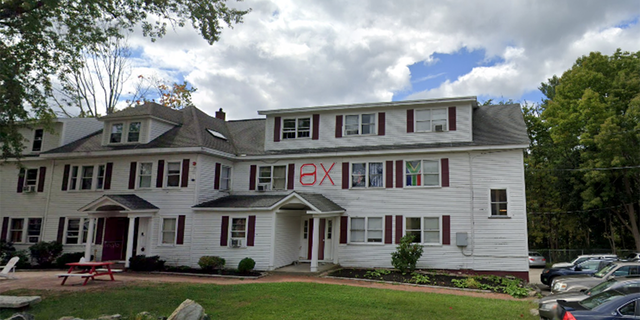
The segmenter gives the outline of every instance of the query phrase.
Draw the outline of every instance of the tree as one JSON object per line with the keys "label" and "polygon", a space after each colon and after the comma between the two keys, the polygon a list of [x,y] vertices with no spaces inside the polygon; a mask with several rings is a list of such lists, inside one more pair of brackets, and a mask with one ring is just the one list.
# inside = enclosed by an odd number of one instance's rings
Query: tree
{"label": "tree", "polygon": [[136,84],[134,90],[130,99],[126,99],[129,107],[136,105],[142,104],[145,102],[150,101],[175,109],[181,109],[185,107],[194,106],[191,95],[192,93],[198,91],[185,80],[182,84],[174,83],[168,86],[165,81],[152,76],[148,78],[140,75]]}
{"label": "tree", "polygon": [[132,31],[136,26],[140,26],[144,34],[154,41],[166,34],[167,26],[182,27],[189,22],[210,45],[218,40],[224,24],[231,27],[235,23],[241,23],[246,11],[228,8],[225,0],[87,0],[80,1],[65,0],[5,0],[0,3],[0,141],[3,157],[20,156],[23,146],[18,127],[34,119],[45,120],[54,116],[46,100],[53,95],[51,77],[65,66],[78,64],[82,49],[104,42],[111,38],[122,34],[125,30]]}

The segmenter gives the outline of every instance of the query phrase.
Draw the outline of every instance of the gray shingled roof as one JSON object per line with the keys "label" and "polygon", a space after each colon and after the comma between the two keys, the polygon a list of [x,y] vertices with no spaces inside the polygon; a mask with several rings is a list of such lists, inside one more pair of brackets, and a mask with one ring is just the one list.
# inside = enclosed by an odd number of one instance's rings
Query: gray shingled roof
{"label": "gray shingled roof", "polygon": [[272,195],[274,194],[254,195],[230,195],[202,203],[194,206],[194,208],[269,208],[281,201],[292,194],[296,194],[303,199],[308,202],[320,212],[327,212],[344,211],[346,210],[321,194],[293,192],[289,194]]}
{"label": "gray shingled roof", "polygon": [[128,108],[109,114],[100,118],[100,120],[111,120],[116,119],[137,117],[152,116],[172,122],[177,123],[181,123],[182,119],[180,111],[152,102],[146,102],[142,105]]}
{"label": "gray shingled roof", "polygon": [[111,199],[125,207],[126,207],[132,210],[142,210],[159,209],[159,208],[147,201],[134,194],[123,194],[119,195],[112,194],[108,195],[103,196]]}

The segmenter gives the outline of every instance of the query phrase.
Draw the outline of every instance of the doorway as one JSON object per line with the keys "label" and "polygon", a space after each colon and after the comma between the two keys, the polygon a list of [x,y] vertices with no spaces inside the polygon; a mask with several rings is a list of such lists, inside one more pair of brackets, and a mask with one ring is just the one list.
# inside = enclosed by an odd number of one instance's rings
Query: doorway
{"label": "doorway", "polygon": [[125,217],[115,217],[113,218],[106,218],[105,225],[105,229],[102,254],[102,261],[120,261],[125,260],[126,252],[126,247],[129,222],[129,219]]}
{"label": "doorway", "polygon": [[[319,219],[319,234],[318,257],[318,261],[333,261],[333,256],[334,218],[323,218]],[[313,218],[303,218],[301,222],[300,256],[300,260],[312,260],[314,222]]]}

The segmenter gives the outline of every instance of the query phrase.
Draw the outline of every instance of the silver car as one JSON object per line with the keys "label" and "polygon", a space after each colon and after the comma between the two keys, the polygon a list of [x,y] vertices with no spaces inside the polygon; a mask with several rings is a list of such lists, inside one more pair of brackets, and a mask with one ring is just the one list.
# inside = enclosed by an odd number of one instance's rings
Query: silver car
{"label": "silver car", "polygon": [[529,266],[532,267],[545,267],[546,265],[546,259],[539,253],[534,251],[530,251],[528,255],[529,262]]}
{"label": "silver car", "polygon": [[640,262],[615,262],[603,268],[592,275],[586,276],[563,276],[555,278],[551,286],[552,293],[567,292],[572,292],[576,291],[587,290],[606,280],[617,277],[635,275],[640,275]]}
{"label": "silver car", "polygon": [[567,268],[581,263],[590,259],[618,259],[617,255],[613,254],[590,254],[586,255],[581,255],[576,258],[570,262],[564,262],[556,263],[552,265],[552,268]]}

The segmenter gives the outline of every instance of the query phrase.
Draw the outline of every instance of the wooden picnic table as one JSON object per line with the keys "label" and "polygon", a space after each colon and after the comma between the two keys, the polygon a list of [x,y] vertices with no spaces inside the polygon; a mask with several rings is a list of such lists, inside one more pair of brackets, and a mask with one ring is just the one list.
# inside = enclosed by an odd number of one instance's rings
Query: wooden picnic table
{"label": "wooden picnic table", "polygon": [[66,281],[69,277],[78,277],[86,279],[82,285],[86,285],[89,279],[95,280],[95,277],[109,275],[112,281],[114,281],[113,272],[111,266],[115,262],[74,262],[65,264],[70,267],[66,274],[58,274],[58,278],[63,278],[61,285],[64,285]]}

